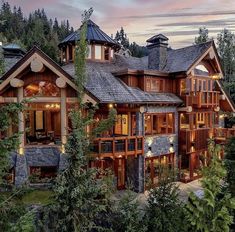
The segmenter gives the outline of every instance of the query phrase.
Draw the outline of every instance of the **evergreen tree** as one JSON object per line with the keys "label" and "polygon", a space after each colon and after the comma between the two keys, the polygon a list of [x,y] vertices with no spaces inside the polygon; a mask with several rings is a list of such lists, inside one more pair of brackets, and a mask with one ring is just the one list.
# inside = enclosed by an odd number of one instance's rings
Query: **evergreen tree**
{"label": "evergreen tree", "polygon": [[233,197],[235,197],[235,162],[235,137],[231,137],[225,147],[225,164],[227,172],[227,181],[229,190]]}
{"label": "evergreen tree", "polygon": [[125,34],[124,30],[122,26],[119,32],[118,30],[115,37],[115,40],[125,48],[128,49],[129,47],[129,40],[126,33]]}
{"label": "evergreen tree", "polygon": [[197,197],[194,193],[190,193],[189,200],[186,209],[186,217],[188,221],[192,227],[191,231],[208,232],[218,232],[229,231],[229,226],[232,224],[233,218],[231,215],[230,210],[235,208],[235,202],[233,198],[227,192],[223,192],[221,184],[222,184],[226,175],[226,171],[223,162],[218,157],[220,150],[219,145],[215,145],[215,141],[209,141],[208,150],[211,157],[210,164],[209,166],[203,169],[203,178],[201,182],[202,183],[203,191],[204,192],[202,197]]}
{"label": "evergreen tree", "polygon": [[[106,196],[109,192],[109,187],[101,180],[97,180],[97,174],[95,169],[89,167],[89,162],[91,158],[89,155],[93,136],[86,133],[86,127],[94,123],[93,119],[94,115],[95,109],[82,102],[84,95],[84,85],[86,81],[86,72],[85,61],[87,50],[86,34],[87,22],[93,9],[90,10],[85,12],[83,18],[84,18],[80,33],[80,40],[77,44],[77,48],[75,52],[75,71],[76,75],[75,79],[75,83],[77,87],[78,99],[78,103],[74,108],[70,115],[72,123],[72,131],[69,136],[66,146],[66,154],[68,161],[68,167],[59,175],[54,189],[55,193],[55,200],[56,204],[52,207],[52,213],[55,218],[57,225],[56,231],[97,231],[101,227],[97,222],[98,218],[106,209]],[[109,118],[101,123],[107,127],[102,129],[108,129],[113,125],[116,113],[111,111]],[[86,117],[83,116],[86,111]]]}
{"label": "evergreen tree", "polygon": [[159,183],[159,187],[156,187],[150,190],[148,201],[148,205],[146,211],[146,221],[149,232],[155,232],[153,231],[163,232],[167,231],[169,232],[182,231],[186,231],[185,225],[183,220],[184,216],[183,206],[179,199],[179,191],[177,186],[173,182],[175,178],[175,173],[169,170],[168,168],[162,167],[162,169]]}
{"label": "evergreen tree", "polygon": [[140,232],[144,232],[148,230],[146,226],[144,222],[143,224],[143,209],[141,209],[139,204],[137,200],[136,199],[136,194],[135,194],[129,189],[127,189],[122,198],[113,203],[113,207],[110,207],[112,211],[110,215],[108,215],[111,220],[111,226],[112,231],[119,232],[119,231],[132,232],[136,231]]}
{"label": "evergreen tree", "polygon": [[221,59],[222,66],[225,74],[225,79],[227,82],[234,81],[234,74],[235,70],[234,66],[235,58],[235,36],[232,32],[227,29],[225,29],[220,32],[217,37],[218,53]]}
{"label": "evergreen tree", "polygon": [[210,41],[208,34],[209,34],[209,30],[205,27],[200,27],[199,30],[199,36],[197,37],[195,37],[195,44],[205,43],[206,42]]}
{"label": "evergreen tree", "polygon": [[5,67],[4,60],[3,50],[1,46],[0,47],[0,78],[5,71]]}

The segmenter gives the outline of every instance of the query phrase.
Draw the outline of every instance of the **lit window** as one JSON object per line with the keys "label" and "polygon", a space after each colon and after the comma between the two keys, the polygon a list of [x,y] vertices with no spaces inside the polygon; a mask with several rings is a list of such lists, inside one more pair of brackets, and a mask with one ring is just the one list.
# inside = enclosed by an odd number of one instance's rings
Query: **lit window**
{"label": "lit window", "polygon": [[91,59],[91,45],[88,45],[88,49],[87,58],[90,59]]}
{"label": "lit window", "polygon": [[112,48],[111,51],[110,57],[113,58],[114,54],[114,50]]}
{"label": "lit window", "polygon": [[102,51],[101,47],[102,49],[101,45],[95,45],[95,59],[101,59],[101,49]]}
{"label": "lit window", "polygon": [[39,81],[39,82],[32,83],[25,87],[24,92],[24,96],[28,97],[33,96],[50,96],[55,97],[60,96],[60,91],[58,87],[54,84],[50,82],[43,81]]}
{"label": "lit window", "polygon": [[149,114],[145,115],[145,135],[164,134],[174,133],[174,115],[171,113],[168,113],[164,114]]}

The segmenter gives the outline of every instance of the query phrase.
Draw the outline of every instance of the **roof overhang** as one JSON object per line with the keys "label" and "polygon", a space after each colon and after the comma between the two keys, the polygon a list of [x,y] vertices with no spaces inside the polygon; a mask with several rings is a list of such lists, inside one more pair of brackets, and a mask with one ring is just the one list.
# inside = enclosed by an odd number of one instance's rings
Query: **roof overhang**
{"label": "roof overhang", "polygon": [[165,72],[163,72],[156,70],[140,70],[125,68],[127,69],[123,69],[119,71],[111,73],[115,76],[132,75],[137,75],[135,76],[142,75],[150,75],[154,76],[169,77],[169,73]]}
{"label": "roof overhang", "polygon": [[223,76],[221,76],[222,79],[224,74],[223,72],[219,57],[217,51],[216,47],[215,46],[214,41],[212,41],[210,46],[205,50],[203,54],[201,54],[189,68],[187,71],[187,75],[188,75],[195,69],[197,65],[199,65],[206,56],[208,56],[212,59],[216,59],[215,60],[217,64],[219,73]]}
{"label": "roof overhang", "polygon": [[220,82],[221,81],[216,80],[216,82],[218,85],[220,89],[225,97],[225,99],[227,102],[231,110],[231,112],[235,113],[235,106],[233,102],[233,101],[228,94],[223,88]]}

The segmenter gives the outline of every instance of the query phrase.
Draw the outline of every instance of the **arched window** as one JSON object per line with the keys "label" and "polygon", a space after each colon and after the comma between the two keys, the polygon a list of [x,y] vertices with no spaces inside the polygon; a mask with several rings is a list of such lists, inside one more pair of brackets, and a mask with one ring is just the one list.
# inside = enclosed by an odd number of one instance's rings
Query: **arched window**
{"label": "arched window", "polygon": [[37,96],[46,97],[56,97],[60,96],[60,89],[54,84],[50,82],[44,81],[37,81],[39,82],[35,82],[28,85],[24,88],[24,96],[27,97]]}

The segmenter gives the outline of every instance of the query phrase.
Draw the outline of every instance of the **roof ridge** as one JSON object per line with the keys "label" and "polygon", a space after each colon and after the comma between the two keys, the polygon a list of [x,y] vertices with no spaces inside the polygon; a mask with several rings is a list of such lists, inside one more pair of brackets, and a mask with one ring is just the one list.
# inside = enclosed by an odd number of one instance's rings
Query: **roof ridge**
{"label": "roof ridge", "polygon": [[176,51],[188,48],[197,46],[207,44],[213,44],[213,40],[212,40],[198,44],[195,44],[188,46],[176,49],[172,49],[168,51]]}

